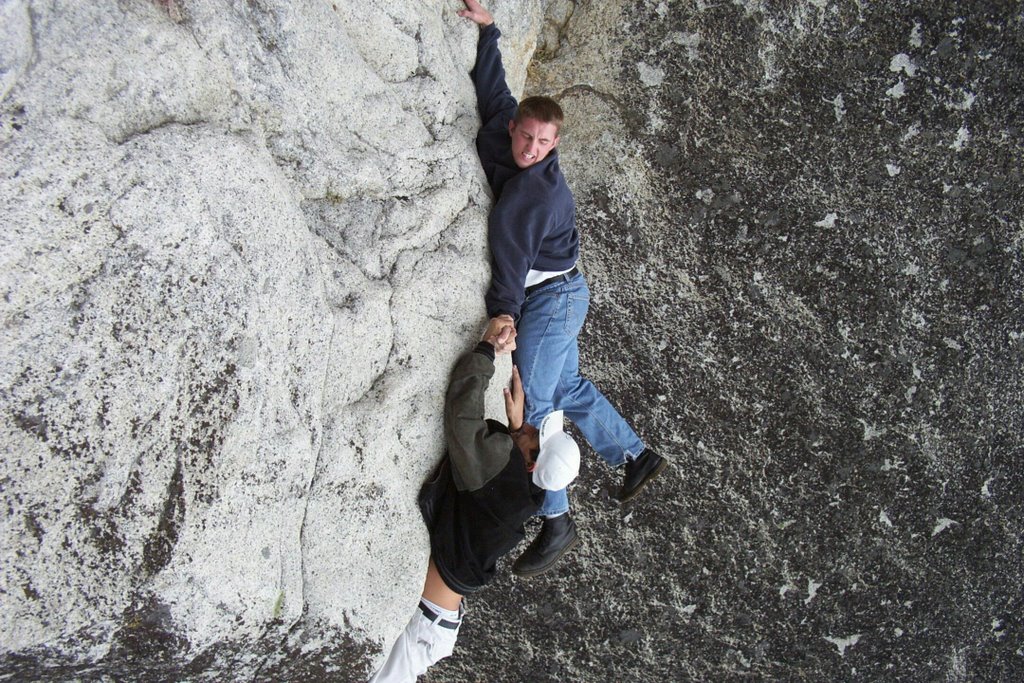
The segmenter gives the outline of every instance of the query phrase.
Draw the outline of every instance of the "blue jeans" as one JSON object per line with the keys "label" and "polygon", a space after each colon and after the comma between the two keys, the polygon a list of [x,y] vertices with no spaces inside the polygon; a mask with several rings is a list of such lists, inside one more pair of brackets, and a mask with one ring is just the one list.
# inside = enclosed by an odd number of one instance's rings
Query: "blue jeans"
{"label": "blue jeans", "polygon": [[[590,292],[583,275],[577,274],[567,281],[559,280],[530,293],[522,306],[513,359],[520,372],[526,396],[525,421],[539,427],[543,418],[553,410],[563,410],[566,417],[574,423],[596,452],[611,466],[616,467],[624,463],[627,457],[635,457],[643,451],[645,445],[626,421],[596,387],[579,374],[578,336],[589,308]],[[548,491],[537,515],[556,515],[570,510],[566,489],[558,491]]]}

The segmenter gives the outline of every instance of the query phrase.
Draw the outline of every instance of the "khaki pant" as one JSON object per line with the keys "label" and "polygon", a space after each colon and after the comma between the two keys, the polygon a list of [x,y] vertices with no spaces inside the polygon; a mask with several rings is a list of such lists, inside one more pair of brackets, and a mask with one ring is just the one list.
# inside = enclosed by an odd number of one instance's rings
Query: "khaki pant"
{"label": "khaki pant", "polygon": [[[394,644],[386,662],[371,678],[369,683],[415,683],[417,677],[426,672],[429,667],[444,658],[452,654],[459,629],[445,628],[428,618],[418,607],[407,625]],[[461,609],[459,621],[461,625]]]}

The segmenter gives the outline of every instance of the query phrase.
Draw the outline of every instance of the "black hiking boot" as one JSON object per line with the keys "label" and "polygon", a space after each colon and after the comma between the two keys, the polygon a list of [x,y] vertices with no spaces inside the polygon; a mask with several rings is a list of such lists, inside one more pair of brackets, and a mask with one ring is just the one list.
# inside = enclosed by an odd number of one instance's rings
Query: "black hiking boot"
{"label": "black hiking boot", "polygon": [[641,491],[647,483],[654,479],[667,466],[667,461],[650,448],[646,448],[640,456],[634,460],[627,460],[625,467],[625,472],[623,484],[617,496],[621,504],[629,501]]}
{"label": "black hiking boot", "polygon": [[534,577],[551,569],[558,560],[578,543],[578,538],[575,524],[568,512],[566,513],[554,518],[546,518],[539,533],[530,545],[514,563],[512,569],[513,573],[522,577]]}

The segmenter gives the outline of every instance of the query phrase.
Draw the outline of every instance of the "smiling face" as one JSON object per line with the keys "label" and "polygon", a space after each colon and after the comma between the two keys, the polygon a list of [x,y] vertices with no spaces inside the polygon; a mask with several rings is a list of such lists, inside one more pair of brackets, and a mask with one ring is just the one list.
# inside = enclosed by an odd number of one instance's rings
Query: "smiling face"
{"label": "smiling face", "polygon": [[558,128],[554,123],[546,123],[534,118],[525,118],[518,123],[514,120],[509,122],[509,130],[511,138],[511,145],[514,161],[519,168],[524,169],[541,161],[556,147],[559,141]]}

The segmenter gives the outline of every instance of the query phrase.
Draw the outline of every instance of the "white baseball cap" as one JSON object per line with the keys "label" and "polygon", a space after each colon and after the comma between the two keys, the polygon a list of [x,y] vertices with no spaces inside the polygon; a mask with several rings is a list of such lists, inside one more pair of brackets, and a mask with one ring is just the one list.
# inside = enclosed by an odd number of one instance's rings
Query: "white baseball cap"
{"label": "white baseball cap", "polygon": [[543,489],[554,491],[563,489],[576,478],[579,472],[580,462],[580,451],[575,441],[563,431],[563,410],[550,412],[542,421],[539,436],[540,450],[532,476],[534,484]]}

